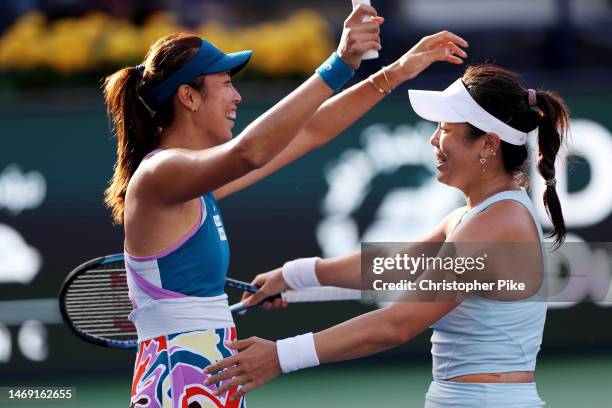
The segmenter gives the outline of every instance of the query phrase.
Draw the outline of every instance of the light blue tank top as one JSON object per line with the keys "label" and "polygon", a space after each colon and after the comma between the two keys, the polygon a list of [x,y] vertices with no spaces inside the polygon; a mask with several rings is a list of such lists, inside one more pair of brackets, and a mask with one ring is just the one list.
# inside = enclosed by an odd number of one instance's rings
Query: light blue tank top
{"label": "light blue tank top", "polygon": [[[431,338],[433,363],[433,379],[442,380],[468,374],[509,372],[516,371],[535,371],[536,357],[541,345],[547,307],[545,301],[499,301],[471,295],[458,306],[433,325],[433,334]],[[535,222],[542,247],[542,256],[545,261],[544,241],[541,226],[536,222],[534,206],[524,189],[517,191],[506,191],[493,195],[467,212],[455,226],[470,219],[498,201],[505,200],[513,200],[519,202],[528,209]]]}

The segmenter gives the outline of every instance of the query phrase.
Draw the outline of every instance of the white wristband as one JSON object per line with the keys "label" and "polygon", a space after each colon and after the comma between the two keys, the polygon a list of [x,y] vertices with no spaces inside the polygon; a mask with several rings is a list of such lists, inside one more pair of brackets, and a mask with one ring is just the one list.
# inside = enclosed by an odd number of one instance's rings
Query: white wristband
{"label": "white wristband", "polygon": [[322,258],[316,257],[311,258],[302,258],[287,262],[283,266],[282,271],[282,275],[285,282],[290,289],[299,289],[311,287],[319,287],[321,285],[316,276],[315,267],[317,261]]}
{"label": "white wristband", "polygon": [[277,352],[281,369],[283,373],[287,373],[305,368],[316,366],[320,364],[318,358],[315,347],[313,332],[305,334],[276,341],[277,348]]}

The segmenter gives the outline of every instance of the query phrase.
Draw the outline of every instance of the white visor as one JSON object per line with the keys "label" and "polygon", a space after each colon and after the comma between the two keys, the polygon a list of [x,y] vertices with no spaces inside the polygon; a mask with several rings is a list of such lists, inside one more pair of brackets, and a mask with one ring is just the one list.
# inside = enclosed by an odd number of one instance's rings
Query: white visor
{"label": "white visor", "polygon": [[414,111],[421,117],[432,122],[464,123],[466,122],[485,132],[495,133],[504,141],[514,145],[522,145],[526,143],[528,133],[520,131],[508,125],[489,113],[472,98],[461,79],[459,79],[442,92],[435,91],[409,90],[409,98]]}

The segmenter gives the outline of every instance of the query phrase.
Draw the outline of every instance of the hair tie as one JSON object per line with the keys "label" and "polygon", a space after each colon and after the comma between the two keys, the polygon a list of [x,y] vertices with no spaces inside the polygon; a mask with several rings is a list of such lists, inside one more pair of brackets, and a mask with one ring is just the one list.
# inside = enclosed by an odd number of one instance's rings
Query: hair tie
{"label": "hair tie", "polygon": [[533,89],[528,89],[528,99],[529,105],[530,107],[537,106],[537,95],[535,90]]}
{"label": "hair tie", "polygon": [[535,90],[530,88],[529,90],[528,88],[528,98],[529,108],[538,115],[540,119],[543,119],[545,115],[543,110],[538,106],[537,101],[537,94]]}
{"label": "hair tie", "polygon": [[545,185],[551,187],[556,187],[557,181],[555,177],[545,180]]}
{"label": "hair tie", "polygon": [[135,66],[136,71],[141,78],[142,76],[145,68],[146,67],[142,64]]}

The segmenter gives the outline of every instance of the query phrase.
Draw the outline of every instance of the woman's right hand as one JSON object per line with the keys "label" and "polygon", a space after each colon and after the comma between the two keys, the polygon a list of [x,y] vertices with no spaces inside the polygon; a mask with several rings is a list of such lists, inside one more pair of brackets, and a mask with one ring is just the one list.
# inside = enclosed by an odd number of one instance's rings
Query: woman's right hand
{"label": "woman's right hand", "polygon": [[[353,10],[344,23],[341,39],[337,49],[337,53],[352,69],[356,70],[360,65],[363,53],[370,49],[381,50],[380,37],[380,30],[379,26],[384,22],[383,18],[378,16],[376,11],[373,7],[361,4]],[[373,17],[371,21],[363,22],[363,18],[367,16]]]}
{"label": "woman's right hand", "polygon": [[[247,307],[251,307],[257,305],[266,298],[276,295],[289,288],[282,277],[282,268],[279,268],[272,271],[257,275],[251,283],[260,289],[255,293],[244,293],[242,299],[243,304]],[[267,301],[261,305],[262,309],[267,310],[274,308],[286,307],[287,303],[278,298],[271,302]]]}

